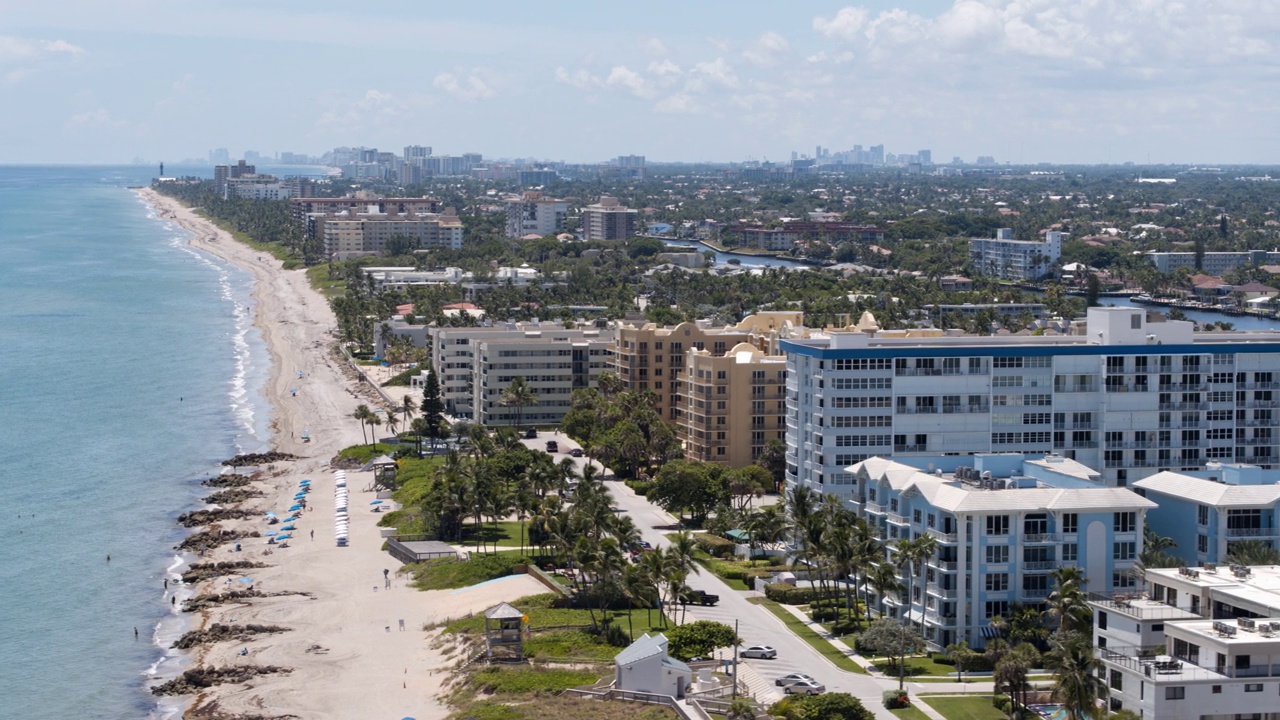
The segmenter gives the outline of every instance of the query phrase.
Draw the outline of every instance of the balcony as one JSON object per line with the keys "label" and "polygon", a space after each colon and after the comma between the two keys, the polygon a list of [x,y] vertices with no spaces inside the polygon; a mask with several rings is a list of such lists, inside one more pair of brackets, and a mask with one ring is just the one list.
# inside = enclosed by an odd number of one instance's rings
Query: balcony
{"label": "balcony", "polygon": [[1272,456],[1247,456],[1236,458],[1236,462],[1245,464],[1258,465],[1273,465],[1280,461],[1280,457]]}
{"label": "balcony", "polygon": [[1209,390],[1208,383],[1200,383],[1198,384],[1162,384],[1158,386],[1158,392],[1201,392]]}
{"label": "balcony", "polygon": [[1091,593],[1087,595],[1088,602],[1111,611],[1139,619],[1159,619],[1164,620],[1193,619],[1202,617],[1202,613],[1196,610],[1168,605],[1162,602],[1151,600],[1135,592],[1123,593]]}
{"label": "balcony", "polygon": [[943,414],[959,414],[982,413],[987,413],[990,409],[989,405],[943,405],[942,410]]}
{"label": "balcony", "polygon": [[934,558],[927,559],[927,565],[941,571],[953,573],[957,571],[958,564],[953,561],[945,561]]}
{"label": "balcony", "polygon": [[1040,571],[1051,570],[1057,567],[1058,563],[1055,561],[1050,560],[1046,561],[1026,561],[1022,563],[1022,568],[1026,571]]}
{"label": "balcony", "polygon": [[1043,588],[1024,588],[1017,593],[1021,599],[1036,601],[1047,598],[1051,591],[1047,586]]}
{"label": "balcony", "polygon": [[953,599],[959,596],[956,588],[944,588],[936,583],[927,583],[926,590],[928,593],[944,599]]}
{"label": "balcony", "polygon": [[867,502],[865,505],[865,509],[868,514],[881,515],[886,513],[885,507],[875,502]]}
{"label": "balcony", "polygon": [[1067,423],[1064,422],[1060,423],[1054,423],[1053,430],[1092,430],[1098,428],[1098,422],[1083,422]]}
{"label": "balcony", "polygon": [[926,445],[922,444],[909,444],[905,445],[894,445],[894,453],[907,453],[926,452]]}
{"label": "balcony", "polygon": [[956,544],[958,541],[956,533],[952,532],[953,533],[944,532],[934,528],[929,528],[926,533],[942,544]]}
{"label": "balcony", "polygon": [[1263,528],[1255,527],[1233,528],[1228,527],[1225,535],[1229,538],[1270,537],[1280,534],[1280,529],[1276,528]]}
{"label": "balcony", "polygon": [[894,412],[897,414],[937,414],[939,411],[937,406],[900,406],[895,408]]}
{"label": "balcony", "polygon": [[897,376],[953,376],[966,374],[959,368],[896,368],[894,374]]}
{"label": "balcony", "polygon": [[1270,401],[1255,400],[1251,401],[1248,401],[1243,405],[1248,408],[1275,408],[1280,407],[1280,401]]}
{"label": "balcony", "polygon": [[1177,402],[1175,403],[1160,403],[1157,408],[1162,411],[1190,411],[1203,410],[1207,408],[1207,403],[1201,402]]}
{"label": "balcony", "polygon": [[1027,544],[1035,544],[1052,543],[1059,542],[1054,533],[1024,533],[1021,538],[1022,543]]}
{"label": "balcony", "polygon": [[1280,389],[1280,382],[1258,382],[1256,383],[1236,383],[1235,385],[1236,389],[1251,390],[1259,389],[1257,390]]}
{"label": "balcony", "polygon": [[[1272,445],[1277,444],[1277,439],[1270,437],[1253,437],[1255,438],[1235,439],[1234,443],[1238,445],[1247,445],[1251,446],[1260,445]],[[1230,444],[1231,440],[1223,440],[1224,443]]]}
{"label": "balcony", "polygon": [[890,524],[906,526],[910,524],[906,517],[896,513],[888,513],[887,517]]}

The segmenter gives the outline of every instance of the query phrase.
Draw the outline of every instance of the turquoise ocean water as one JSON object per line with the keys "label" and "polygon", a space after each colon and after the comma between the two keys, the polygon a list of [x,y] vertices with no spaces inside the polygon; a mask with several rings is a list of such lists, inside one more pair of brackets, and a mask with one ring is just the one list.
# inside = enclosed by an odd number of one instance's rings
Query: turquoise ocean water
{"label": "turquoise ocean water", "polygon": [[172,548],[185,534],[174,521],[210,491],[198,482],[220,471],[219,462],[237,453],[266,449],[268,413],[261,396],[270,361],[253,326],[249,274],[185,246],[185,235],[176,225],[154,217],[127,185],[146,185],[155,173],[151,167],[10,167],[0,167],[0,716],[28,719],[163,717],[167,712],[147,692],[149,673],[174,674],[181,658],[163,650],[182,629],[162,582],[179,560]]}

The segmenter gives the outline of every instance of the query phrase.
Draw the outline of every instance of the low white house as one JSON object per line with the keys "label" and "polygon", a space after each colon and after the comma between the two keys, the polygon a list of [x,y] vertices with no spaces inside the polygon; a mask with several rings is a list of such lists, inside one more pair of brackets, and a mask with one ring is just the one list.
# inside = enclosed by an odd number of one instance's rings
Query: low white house
{"label": "low white house", "polygon": [[692,669],[686,664],[669,656],[667,639],[662,633],[652,635],[646,634],[635,641],[615,657],[616,678],[615,687],[621,690],[668,695],[677,698],[683,697],[692,680]]}

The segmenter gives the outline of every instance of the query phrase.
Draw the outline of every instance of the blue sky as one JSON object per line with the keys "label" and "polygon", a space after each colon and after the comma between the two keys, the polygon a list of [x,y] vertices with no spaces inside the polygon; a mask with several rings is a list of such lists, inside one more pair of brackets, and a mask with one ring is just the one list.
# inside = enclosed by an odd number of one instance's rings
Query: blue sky
{"label": "blue sky", "polygon": [[782,160],[820,145],[837,151],[883,143],[891,153],[932,149],[935,160],[986,155],[1015,162],[1095,162],[1280,163],[1280,3],[1273,0],[944,0],[790,3],[651,0],[630,3],[410,2],[92,0],[0,1],[0,163],[171,161],[205,155],[210,148],[317,154],[342,144],[398,151],[406,144],[432,145],[437,153],[597,161],[621,154],[643,154],[654,160]]}

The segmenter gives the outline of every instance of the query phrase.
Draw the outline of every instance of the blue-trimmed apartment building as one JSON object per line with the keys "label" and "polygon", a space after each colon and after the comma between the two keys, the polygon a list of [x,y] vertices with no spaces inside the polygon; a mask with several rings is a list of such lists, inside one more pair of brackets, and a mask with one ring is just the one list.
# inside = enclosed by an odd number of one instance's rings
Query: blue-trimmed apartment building
{"label": "blue-trimmed apartment building", "polygon": [[1225,563],[1234,543],[1245,541],[1260,541],[1276,548],[1280,540],[1280,472],[1247,465],[1214,463],[1199,471],[1159,473],[1133,483],[1135,491],[1158,504],[1159,508],[1148,515],[1148,525],[1154,532],[1173,539],[1177,546],[1167,551],[1184,560],[1188,567]]}
{"label": "blue-trimmed apartment building", "polygon": [[1270,468],[1280,464],[1280,333],[1195,332],[1187,321],[1150,322],[1141,308],[1091,308],[1079,334],[1040,337],[950,335],[917,338],[904,333],[829,332],[780,342],[787,359],[787,480],[848,497],[854,480],[845,468],[867,458],[1010,452],[1060,455],[1099,470],[1104,483],[1119,487],[1162,470],[1199,470],[1209,461],[1248,463]]}
{"label": "blue-trimmed apartment building", "polygon": [[927,535],[934,538],[935,550],[912,579],[898,572],[904,591],[872,599],[887,615],[923,623],[926,640],[938,648],[963,640],[980,649],[994,633],[989,621],[995,616],[1008,618],[1013,605],[1043,609],[1054,587],[1051,574],[1056,567],[1079,566],[1088,578],[1087,589],[1106,593],[1137,588],[1133,566],[1142,549],[1144,518],[1156,505],[1130,490],[1103,485],[1097,473],[1075,461],[1053,455],[1032,459],[1016,454],[979,454],[971,456],[939,456],[912,458],[919,466],[884,458],[871,458],[848,467],[852,481],[846,501],[869,523],[874,533],[885,541],[891,562],[896,566],[896,541]]}

